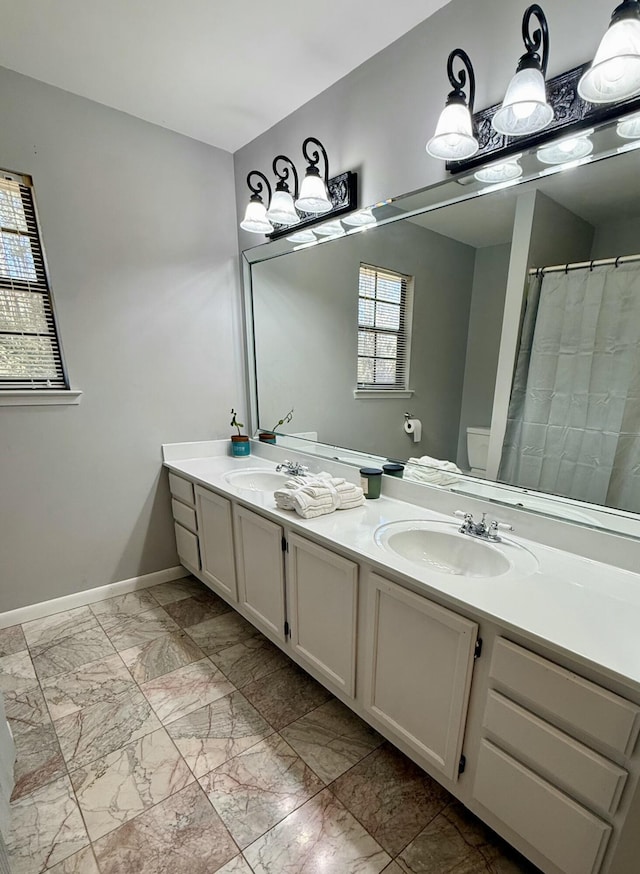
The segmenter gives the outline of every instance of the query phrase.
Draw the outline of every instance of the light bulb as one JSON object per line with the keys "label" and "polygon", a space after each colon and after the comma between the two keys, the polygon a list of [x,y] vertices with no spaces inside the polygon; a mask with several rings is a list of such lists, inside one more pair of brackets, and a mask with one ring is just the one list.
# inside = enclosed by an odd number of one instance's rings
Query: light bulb
{"label": "light bulb", "polygon": [[492,119],[493,129],[506,136],[521,136],[530,134],[545,128],[553,119],[554,113],[546,98],[546,89],[544,77],[540,69],[528,67],[516,72],[509,84],[502,105]]}
{"label": "light bulb", "polygon": [[472,120],[468,107],[462,102],[453,102],[445,106],[439,118],[434,135],[427,144],[426,149],[431,156],[442,160],[462,160],[472,157],[479,150],[479,145],[472,132]]}
{"label": "light bulb", "polygon": [[640,18],[637,14],[637,6],[631,8],[628,17],[614,18],[601,41],[591,66],[580,79],[578,86],[578,93],[584,100],[594,103],[610,103],[628,99],[640,93]]}
{"label": "light bulb", "polygon": [[300,218],[295,209],[292,196],[288,191],[282,190],[275,190],[270,206],[266,214],[268,219],[272,222],[286,226],[290,226],[298,223]]}
{"label": "light bulb", "polygon": [[295,207],[302,212],[318,215],[328,212],[333,208],[324,182],[318,174],[314,174],[307,172],[303,180],[298,200],[295,203]]}
{"label": "light bulb", "polygon": [[481,169],[474,174],[475,178],[481,182],[490,184],[504,182],[514,180],[520,177],[524,173],[519,163],[520,154],[506,161],[494,164]]}
{"label": "light bulb", "polygon": [[569,161],[573,161],[586,158],[593,150],[593,144],[589,136],[594,132],[592,128],[580,136],[576,137],[569,137],[559,141],[551,143],[538,149],[537,154],[537,158],[543,163],[551,165],[556,164],[563,164]]}
{"label": "light bulb", "polygon": [[253,196],[247,206],[244,218],[240,225],[243,230],[253,233],[268,234],[272,233],[274,229],[272,223],[268,220],[266,209],[261,198]]}

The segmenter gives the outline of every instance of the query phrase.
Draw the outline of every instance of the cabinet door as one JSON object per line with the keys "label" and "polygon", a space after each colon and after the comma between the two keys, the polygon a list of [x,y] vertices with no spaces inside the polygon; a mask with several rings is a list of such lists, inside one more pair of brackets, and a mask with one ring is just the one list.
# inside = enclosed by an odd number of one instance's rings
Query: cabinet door
{"label": "cabinet door", "polygon": [[358,578],[358,569],[355,563],[339,556],[296,535],[289,537],[289,555],[288,574],[290,606],[291,645],[301,657],[352,698],[355,693],[355,666]]}
{"label": "cabinet door", "polygon": [[477,624],[372,573],[367,635],[368,682],[365,692],[365,708],[415,750],[418,754],[451,779],[457,779],[473,664],[474,648],[478,628]]}
{"label": "cabinet door", "polygon": [[202,575],[212,588],[227,598],[236,601],[238,600],[233,546],[233,536],[231,506],[230,501],[198,485],[196,489],[196,504],[200,546],[201,570]]}
{"label": "cabinet door", "polygon": [[282,527],[245,508],[235,505],[234,511],[237,557],[239,601],[251,615],[256,625],[263,628],[285,642],[284,624],[285,618],[284,583],[282,540]]}

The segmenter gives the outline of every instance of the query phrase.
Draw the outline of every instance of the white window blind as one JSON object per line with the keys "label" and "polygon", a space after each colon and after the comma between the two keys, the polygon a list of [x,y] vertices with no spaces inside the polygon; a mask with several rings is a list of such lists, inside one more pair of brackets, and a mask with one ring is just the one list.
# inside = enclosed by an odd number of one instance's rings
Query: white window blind
{"label": "white window blind", "polygon": [[408,374],[411,308],[411,295],[412,277],[365,264],[361,264],[359,274],[357,387],[361,390],[407,390]]}
{"label": "white window blind", "polygon": [[30,179],[0,171],[0,390],[60,390],[68,387],[56,326],[52,299],[47,277]]}

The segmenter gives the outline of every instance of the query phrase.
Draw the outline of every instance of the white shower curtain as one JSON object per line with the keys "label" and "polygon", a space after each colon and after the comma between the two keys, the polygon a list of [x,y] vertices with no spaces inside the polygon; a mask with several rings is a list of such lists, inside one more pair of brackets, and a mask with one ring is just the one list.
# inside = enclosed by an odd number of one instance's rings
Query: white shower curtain
{"label": "white shower curtain", "polygon": [[499,475],[501,481],[524,487],[633,511],[640,512],[640,262],[547,273],[541,278],[532,276],[515,373]]}

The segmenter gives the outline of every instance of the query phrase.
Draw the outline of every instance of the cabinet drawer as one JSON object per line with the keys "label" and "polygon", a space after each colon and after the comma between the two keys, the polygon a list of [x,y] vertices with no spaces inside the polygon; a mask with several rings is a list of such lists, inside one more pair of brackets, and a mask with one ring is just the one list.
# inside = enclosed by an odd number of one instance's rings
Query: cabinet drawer
{"label": "cabinet drawer", "polygon": [[176,522],[174,523],[178,556],[189,566],[197,570],[200,570],[200,562],[198,540],[197,536],[192,533]]}
{"label": "cabinet drawer", "polygon": [[191,482],[182,478],[171,472],[169,474],[169,483],[171,494],[182,501],[195,506],[194,486]]}
{"label": "cabinet drawer", "polygon": [[194,532],[197,532],[197,525],[195,509],[192,508],[179,501],[172,499],[172,509],[174,520],[186,528]]}
{"label": "cabinet drawer", "polygon": [[498,686],[509,692],[509,696],[530,709],[577,732],[577,736],[587,736],[624,755],[630,755],[633,751],[640,727],[640,711],[637,706],[581,677],[504,639],[496,641],[491,667],[491,676]]}
{"label": "cabinet drawer", "polygon": [[481,744],[472,797],[565,874],[595,874],[599,870],[611,830],[609,826],[547,782],[484,739]]}
{"label": "cabinet drawer", "polygon": [[627,772],[562,732],[492,690],[488,697],[484,718],[484,727],[501,747],[512,753],[535,771],[578,798],[591,807],[613,816],[617,809],[621,794],[628,776]]}

